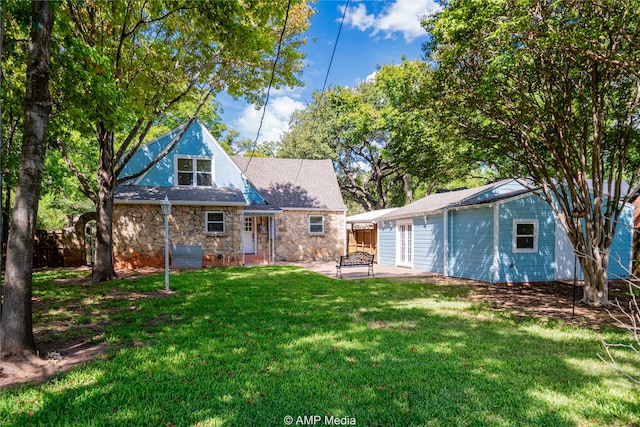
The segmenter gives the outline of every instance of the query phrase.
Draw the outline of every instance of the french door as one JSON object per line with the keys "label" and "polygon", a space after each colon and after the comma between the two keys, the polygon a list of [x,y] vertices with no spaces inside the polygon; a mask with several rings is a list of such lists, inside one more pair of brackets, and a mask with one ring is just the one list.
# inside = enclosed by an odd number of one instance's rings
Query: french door
{"label": "french door", "polygon": [[397,264],[401,266],[407,266],[411,267],[413,262],[413,230],[412,223],[398,223],[398,249]]}

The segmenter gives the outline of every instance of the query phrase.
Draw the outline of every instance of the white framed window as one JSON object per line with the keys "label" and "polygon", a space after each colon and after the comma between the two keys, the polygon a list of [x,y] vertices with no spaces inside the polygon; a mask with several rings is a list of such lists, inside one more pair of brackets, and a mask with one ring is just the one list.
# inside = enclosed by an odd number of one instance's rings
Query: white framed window
{"label": "white framed window", "polygon": [[310,234],[324,234],[324,216],[318,215],[313,215],[309,216],[309,227],[308,229]]}
{"label": "white framed window", "polygon": [[225,233],[226,230],[225,225],[225,216],[224,212],[206,212],[206,233]]}
{"label": "white framed window", "polygon": [[213,159],[202,157],[176,157],[176,181],[179,186],[213,186]]}
{"label": "white framed window", "polygon": [[538,228],[538,224],[537,220],[517,219],[513,219],[513,244],[512,242],[513,252],[537,252]]}

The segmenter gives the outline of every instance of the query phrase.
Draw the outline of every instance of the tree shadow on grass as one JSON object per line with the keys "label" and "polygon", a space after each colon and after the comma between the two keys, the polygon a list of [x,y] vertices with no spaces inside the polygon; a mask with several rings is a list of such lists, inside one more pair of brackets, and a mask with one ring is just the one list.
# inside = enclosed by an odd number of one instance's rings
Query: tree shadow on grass
{"label": "tree shadow on grass", "polygon": [[[430,285],[374,281],[342,283],[302,271],[275,267],[241,271],[233,269],[174,275],[172,281],[177,293],[169,298],[141,301],[137,310],[110,327],[111,341],[121,344],[107,358],[62,376],[56,382],[40,387],[41,398],[23,413],[0,413],[10,424],[95,425],[285,425],[285,417],[326,416],[356,420],[357,425],[521,425],[631,424],[638,421],[639,402],[604,394],[593,396],[588,387],[605,389],[618,381],[614,372],[592,372],[577,365],[595,359],[593,336],[587,335],[571,339],[539,333],[536,328],[469,309],[472,303],[457,299],[455,290]],[[5,396],[24,401],[19,389]],[[610,408],[601,404],[611,399]],[[591,397],[601,403],[589,404]],[[571,400],[586,402],[572,405]]]}

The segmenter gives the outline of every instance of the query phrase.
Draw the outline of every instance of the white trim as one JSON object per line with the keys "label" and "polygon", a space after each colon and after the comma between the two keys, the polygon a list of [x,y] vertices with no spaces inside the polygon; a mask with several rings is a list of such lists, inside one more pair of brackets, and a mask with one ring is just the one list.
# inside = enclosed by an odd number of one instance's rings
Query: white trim
{"label": "white trim", "polygon": [[[226,225],[226,215],[224,211],[205,211],[205,233],[208,234],[226,234],[227,230]],[[218,214],[222,214],[222,221],[221,221],[223,229],[222,231],[209,231],[209,227],[207,226],[211,223],[212,224],[220,224],[220,221],[209,221],[208,215],[211,213]]]}
{"label": "white trim", "polygon": [[[308,219],[307,224],[308,226],[307,231],[309,235],[313,235],[316,236],[321,235],[325,235],[326,233],[325,220],[325,215],[310,215],[306,218]],[[322,231],[311,231],[311,225],[312,227],[311,218],[313,217],[320,217],[322,221],[321,223],[322,229]],[[319,225],[318,223],[314,223],[315,226]]]}
{"label": "white trim", "polygon": [[[396,258],[395,265],[400,266],[409,267],[413,268],[414,256],[414,226],[413,219],[409,221],[396,221],[396,232],[395,230],[396,238]],[[407,253],[402,252],[402,238],[407,236],[404,234],[407,233],[409,238],[407,243],[408,243]],[[406,229],[402,232],[400,228],[410,226],[410,231]],[[405,254],[407,259],[403,260],[401,259]]]}
{"label": "white trim", "polygon": [[281,207],[280,210],[283,211],[305,211],[326,212],[345,212],[348,210],[345,208],[315,208],[293,207]]}
{"label": "white trim", "polygon": [[[229,154],[225,151],[217,140],[200,120],[199,117],[196,121],[201,127],[204,132],[219,148],[222,155],[236,170],[241,176],[241,178],[245,179],[253,185],[253,183],[248,179],[244,173],[239,167],[233,160]],[[258,192],[259,195],[264,198],[264,196]]]}
{"label": "white trim", "polygon": [[448,228],[449,218],[449,213],[448,209],[444,209],[444,218],[443,222],[444,226],[444,239],[443,250],[444,254],[443,263],[444,276],[449,278],[449,260],[448,256],[449,236]]}
{"label": "white trim", "polygon": [[[258,251],[257,236],[258,234],[256,216],[245,216],[243,213],[242,228],[242,236],[243,234],[242,243],[242,250],[243,254],[258,255]],[[251,236],[245,236],[248,233],[246,229],[247,220],[250,220],[251,228]],[[253,252],[249,252],[246,250],[245,243],[250,242],[253,244]],[[245,237],[250,237],[246,239]],[[253,242],[250,241],[253,240]]]}
{"label": "white trim", "polygon": [[[343,238],[343,255],[347,255],[348,249],[348,237],[347,222],[347,218],[346,213],[347,212],[343,213],[343,231],[344,229]],[[377,235],[376,237],[376,241],[377,243],[379,241]],[[376,250],[378,250],[379,246],[376,242],[376,244],[377,245]],[[378,229],[376,226],[376,233],[378,233]]]}
{"label": "white trim", "polygon": [[460,206],[451,206],[444,208],[431,211],[414,212],[394,217],[385,217],[379,219],[381,220],[393,220],[398,221],[416,218],[426,216],[436,215],[450,211],[465,210],[479,208],[489,208],[493,207],[497,203],[492,202],[490,203],[480,203],[472,205]]}
{"label": "white trim", "polygon": [[493,216],[493,257],[491,269],[493,283],[497,283],[500,279],[499,246],[499,204],[495,204],[493,208],[494,209]]}
{"label": "white trim", "polygon": [[268,216],[272,214],[278,213],[282,213],[282,209],[274,210],[259,210],[245,209],[243,211],[246,216]]}
{"label": "white trim", "polygon": [[244,250],[244,219],[245,221],[244,211],[241,212],[240,220],[240,224],[241,234],[240,232],[241,242],[240,249],[242,261],[242,265],[243,267],[246,263],[245,255]]}
{"label": "white trim", "polygon": [[[538,242],[539,228],[537,219],[513,219],[512,232],[512,253],[536,253],[538,250]],[[517,226],[521,224],[533,224],[534,228],[533,237],[533,248],[517,248]]]}
{"label": "white trim", "polygon": [[[199,201],[179,200],[175,200],[171,199],[171,205],[190,206],[212,206],[210,207],[228,206],[239,207],[248,206],[247,202],[236,202],[222,201],[218,202],[214,201]],[[162,201],[156,200],[114,200],[114,205],[161,205]]]}
{"label": "white trim", "polygon": [[[215,157],[213,156],[185,155],[179,154],[173,154],[174,170],[174,187],[185,188],[212,188],[216,187],[215,172]],[[197,166],[197,160],[207,160],[211,163],[209,172],[211,176],[211,185],[205,186],[197,185],[197,177],[198,173]],[[186,159],[191,160],[192,166],[191,175],[192,173],[192,183],[189,185],[179,184],[179,176],[180,171],[178,168],[178,161]]]}

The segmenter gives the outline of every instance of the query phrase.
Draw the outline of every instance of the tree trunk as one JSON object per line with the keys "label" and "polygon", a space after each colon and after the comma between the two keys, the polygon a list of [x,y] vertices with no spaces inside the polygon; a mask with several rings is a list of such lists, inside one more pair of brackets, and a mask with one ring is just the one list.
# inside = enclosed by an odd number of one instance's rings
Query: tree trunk
{"label": "tree trunk", "polygon": [[404,187],[406,200],[406,204],[412,203],[413,201],[413,195],[411,187],[411,176],[408,174],[403,174],[402,178],[403,180]]}
{"label": "tree trunk", "polygon": [[610,304],[608,298],[608,256],[602,256],[599,250],[590,250],[587,257],[581,257],[580,262],[584,276],[584,289],[582,302],[595,306],[607,306]]}
{"label": "tree trunk", "polygon": [[[2,3],[0,6],[0,94],[2,94],[2,83],[4,79],[2,66],[3,52],[4,28],[4,17],[5,15]],[[0,202],[1,202],[3,182],[2,175],[4,170],[3,163],[4,156],[3,147],[4,149],[2,126],[3,126],[2,113],[2,102],[0,99]],[[4,214],[1,203],[0,206],[0,275],[2,270],[2,248],[5,243],[3,229],[4,231]],[[1,276],[0,279],[0,296],[3,294],[2,289]],[[2,310],[2,304],[0,298],[0,317]]]}
{"label": "tree trunk", "polygon": [[96,211],[98,216],[96,234],[96,244],[95,261],[92,273],[92,282],[96,283],[113,280],[118,276],[115,273],[113,259],[113,242],[112,225],[113,205],[114,189],[101,187],[98,194],[98,202],[96,205]]}
{"label": "tree trunk", "polygon": [[609,291],[607,265],[603,265],[597,261],[585,259],[580,262],[584,276],[584,294],[581,302],[596,306],[609,306]]}
{"label": "tree trunk", "polygon": [[49,65],[51,34],[54,14],[47,1],[32,1],[32,26],[30,35],[25,92],[25,111],[23,144],[11,226],[8,235],[3,309],[0,321],[0,348],[2,354],[33,354],[35,350],[35,343],[32,326],[32,287],[34,231],[36,220],[46,148],[46,130],[51,109],[51,100],[48,86],[50,71]]}
{"label": "tree trunk", "polygon": [[96,255],[92,273],[92,279],[93,283],[113,280],[117,277],[115,273],[113,259],[113,234],[112,230],[113,202],[116,180],[113,170],[114,148],[114,133],[106,129],[103,123],[98,123],[97,135],[100,145],[100,155],[97,181],[98,187],[97,196],[95,202],[98,217],[96,235]]}

